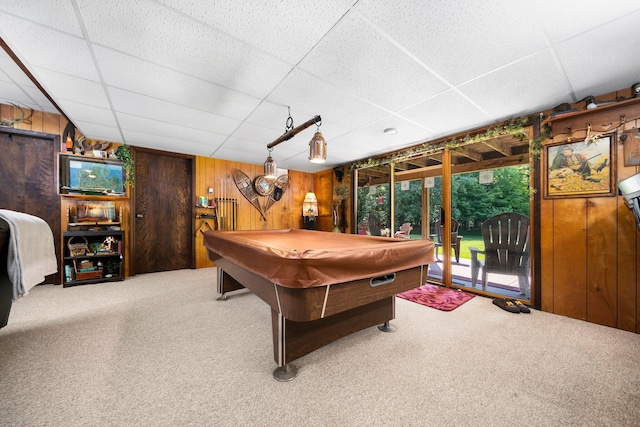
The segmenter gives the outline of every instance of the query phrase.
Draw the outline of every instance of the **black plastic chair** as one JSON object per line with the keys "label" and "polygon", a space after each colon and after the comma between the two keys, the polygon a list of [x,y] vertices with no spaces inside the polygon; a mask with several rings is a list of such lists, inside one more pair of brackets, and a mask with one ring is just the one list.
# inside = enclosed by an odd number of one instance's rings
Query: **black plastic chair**
{"label": "black plastic chair", "polygon": [[[481,229],[485,247],[484,251],[477,248],[470,248],[471,254],[471,284],[474,288],[477,282],[479,270],[482,269],[482,289],[486,290],[488,273],[494,273],[508,275],[517,275],[521,294],[528,299],[530,290],[529,282],[530,264],[530,221],[528,217],[517,213],[511,212],[496,215],[483,222]],[[485,260],[478,259],[478,254],[485,254]]]}

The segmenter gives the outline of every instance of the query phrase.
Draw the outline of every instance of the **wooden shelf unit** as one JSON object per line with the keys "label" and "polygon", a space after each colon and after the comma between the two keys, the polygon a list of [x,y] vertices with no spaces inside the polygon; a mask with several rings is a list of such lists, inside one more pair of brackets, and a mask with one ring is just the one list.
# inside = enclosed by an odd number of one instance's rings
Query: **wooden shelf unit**
{"label": "wooden shelf unit", "polygon": [[[123,231],[108,230],[94,231],[89,230],[85,231],[71,231],[63,232],[64,251],[63,256],[63,287],[85,284],[124,280],[123,269],[123,258],[124,236]],[[70,242],[86,241],[90,249],[92,244],[101,244],[110,237],[114,239],[111,251],[89,250],[83,254],[72,254],[69,246]],[[81,272],[83,262],[90,262],[93,270]]]}

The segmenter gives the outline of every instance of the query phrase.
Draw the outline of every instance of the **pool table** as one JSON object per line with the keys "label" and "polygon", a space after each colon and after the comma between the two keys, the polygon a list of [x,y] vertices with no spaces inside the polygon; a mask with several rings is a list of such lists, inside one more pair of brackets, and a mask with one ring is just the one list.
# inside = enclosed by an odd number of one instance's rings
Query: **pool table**
{"label": "pool table", "polygon": [[227,299],[227,292],[245,288],[253,292],[271,307],[274,358],[279,367],[273,372],[276,379],[286,381],[295,377],[298,371],[290,362],[336,340],[376,324],[383,331],[394,330],[389,321],[395,317],[395,294],[423,285],[426,281],[428,264],[434,262],[434,243],[429,240],[415,240],[293,229],[256,231],[222,231],[214,230],[205,232],[203,241],[209,258],[218,267],[217,284],[221,300]]}

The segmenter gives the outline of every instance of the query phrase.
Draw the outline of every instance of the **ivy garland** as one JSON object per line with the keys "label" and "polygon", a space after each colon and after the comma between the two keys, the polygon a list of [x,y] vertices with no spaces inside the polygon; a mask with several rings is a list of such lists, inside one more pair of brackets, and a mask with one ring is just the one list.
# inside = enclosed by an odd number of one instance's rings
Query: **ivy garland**
{"label": "ivy garland", "polygon": [[541,128],[538,136],[530,140],[529,146],[529,150],[530,154],[534,159],[538,159],[543,146],[543,142],[551,137],[551,130],[550,125],[546,124]]}
{"label": "ivy garland", "polygon": [[[490,140],[500,136],[511,135],[523,139],[527,137],[527,133],[525,127],[530,123],[529,118],[519,118],[507,121],[504,125],[489,128],[486,132],[478,134],[472,136],[468,135],[463,138],[453,138],[437,143],[431,143],[427,142],[393,154],[383,158],[370,158],[364,161],[354,162],[348,166],[349,170],[353,170],[380,166],[384,164],[405,160],[418,155],[423,155],[443,150],[456,148],[479,142]],[[551,132],[549,126],[545,125],[538,136],[529,141],[529,152],[534,158],[538,157],[541,150],[543,141],[549,137]]]}
{"label": "ivy garland", "polygon": [[134,161],[131,156],[130,145],[124,144],[118,147],[115,152],[116,157],[123,162],[123,166],[125,170],[125,175],[126,175],[124,184],[125,186],[129,185],[134,188]]}

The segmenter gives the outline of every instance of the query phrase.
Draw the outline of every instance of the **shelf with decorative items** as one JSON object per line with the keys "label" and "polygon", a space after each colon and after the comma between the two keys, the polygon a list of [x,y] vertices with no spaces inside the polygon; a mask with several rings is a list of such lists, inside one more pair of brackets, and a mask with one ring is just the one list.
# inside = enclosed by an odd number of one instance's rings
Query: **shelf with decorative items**
{"label": "shelf with decorative items", "polygon": [[[120,146],[107,152],[103,143],[99,151],[95,151],[96,144],[87,141],[84,152],[60,153],[58,161],[61,226],[62,239],[60,243],[62,256],[60,269],[64,275],[70,269],[70,274],[63,278],[63,285],[87,283],[114,280],[122,280],[128,275],[129,261],[126,255],[130,248],[124,246],[124,242],[130,242],[130,190],[133,185],[133,160],[128,146]],[[109,237],[117,241],[118,248],[117,252],[112,250],[87,251],[83,258],[89,257],[100,258],[100,266],[93,262],[91,267],[87,259],[72,259],[67,244],[72,239],[74,244],[88,238],[89,244],[114,245],[105,239]]]}
{"label": "shelf with decorative items", "polygon": [[63,263],[64,267],[64,287],[85,284],[124,280],[123,267],[122,269],[124,236],[122,231],[105,230],[99,231],[92,231],[68,231],[63,233],[64,249]]}
{"label": "shelf with decorative items", "polygon": [[[129,221],[128,213],[129,199],[97,196],[62,195],[61,200],[61,225],[63,238],[61,243],[63,282],[64,287],[88,283],[97,283],[118,280],[123,280],[126,275],[125,262],[126,248],[124,244]],[[72,252],[69,244],[73,248],[78,247],[78,251]]]}

